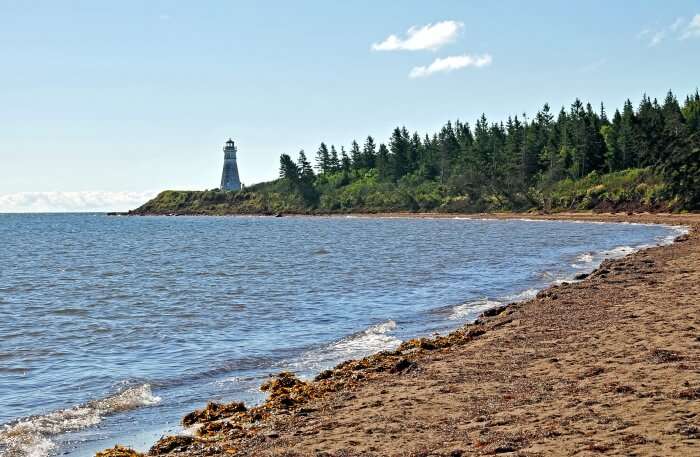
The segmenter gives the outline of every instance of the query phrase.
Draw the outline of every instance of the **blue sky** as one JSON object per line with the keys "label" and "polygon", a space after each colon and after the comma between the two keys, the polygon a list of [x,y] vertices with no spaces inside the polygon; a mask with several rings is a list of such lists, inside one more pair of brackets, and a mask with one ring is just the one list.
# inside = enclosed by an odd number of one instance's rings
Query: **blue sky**
{"label": "blue sky", "polygon": [[614,108],[630,97],[636,105],[643,92],[661,99],[669,88],[683,97],[700,85],[700,1],[581,2],[363,1],[275,1],[257,2],[209,1],[29,2],[0,0],[0,211],[39,210],[125,209],[161,189],[202,189],[219,185],[223,143],[230,135],[238,143],[240,176],[246,185],[276,177],[280,153],[295,155],[303,147],[312,157],[321,141],[345,146],[370,134],[384,142],[395,125],[405,125],[411,130],[434,131],[450,118],[472,122],[482,111],[493,121],[524,112],[532,114],[546,101],[557,109],[577,97]]}

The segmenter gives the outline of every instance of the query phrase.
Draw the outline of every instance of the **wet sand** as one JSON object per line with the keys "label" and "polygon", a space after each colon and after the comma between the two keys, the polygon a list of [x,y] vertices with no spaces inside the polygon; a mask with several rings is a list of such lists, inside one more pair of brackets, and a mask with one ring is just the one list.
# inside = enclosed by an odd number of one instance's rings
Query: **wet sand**
{"label": "wet sand", "polygon": [[[680,224],[692,226],[690,234],[667,246],[648,249],[617,260],[607,261],[583,281],[548,288],[533,299],[494,310],[477,321],[446,336],[405,342],[397,351],[381,353],[359,361],[350,361],[319,375],[315,381],[305,383],[287,374],[271,380],[265,387],[271,397],[265,404],[248,410],[241,404],[215,405],[186,416],[184,422],[195,431],[195,436],[164,438],[149,452],[154,455],[352,456],[569,455],[700,455],[700,215],[639,215],[578,213],[550,215],[489,214],[470,217],[569,219]],[[466,215],[428,215],[418,217],[462,217]],[[124,450],[119,449],[104,453],[115,455]]]}

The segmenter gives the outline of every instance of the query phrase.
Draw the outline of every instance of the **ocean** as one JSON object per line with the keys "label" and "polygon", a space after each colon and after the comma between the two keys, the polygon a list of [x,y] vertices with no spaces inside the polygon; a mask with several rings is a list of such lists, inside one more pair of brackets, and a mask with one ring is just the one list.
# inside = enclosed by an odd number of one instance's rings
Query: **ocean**
{"label": "ocean", "polygon": [[488,307],[533,297],[539,289],[593,269],[605,258],[621,256],[643,247],[671,242],[681,229],[654,225],[562,222],[558,221],[328,217],[111,217],[101,214],[0,214],[0,455],[4,457],[87,456],[118,443],[145,450],[163,434],[182,432],[178,421],[186,413],[211,401],[243,400],[252,404],[264,398],[258,387],[271,374],[287,369],[307,378],[342,361],[395,347],[406,338],[446,332],[474,319]]}

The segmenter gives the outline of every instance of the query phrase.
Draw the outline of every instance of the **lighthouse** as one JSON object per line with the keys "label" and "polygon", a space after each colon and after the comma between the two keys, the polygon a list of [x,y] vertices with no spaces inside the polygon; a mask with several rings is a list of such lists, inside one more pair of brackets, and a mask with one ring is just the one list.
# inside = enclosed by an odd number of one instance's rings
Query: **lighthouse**
{"label": "lighthouse", "polygon": [[224,162],[220,188],[223,190],[241,190],[241,184],[238,171],[236,155],[237,149],[232,139],[230,139],[226,142],[223,149],[224,153]]}

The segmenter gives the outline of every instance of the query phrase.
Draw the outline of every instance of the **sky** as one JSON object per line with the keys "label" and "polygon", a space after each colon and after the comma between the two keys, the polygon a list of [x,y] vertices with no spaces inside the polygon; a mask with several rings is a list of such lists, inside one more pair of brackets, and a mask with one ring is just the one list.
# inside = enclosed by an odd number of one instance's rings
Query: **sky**
{"label": "sky", "polygon": [[662,99],[670,88],[682,99],[700,85],[700,1],[499,1],[248,1],[0,1],[0,212],[33,211],[99,211],[132,209],[162,189],[212,189],[219,185],[223,156],[222,145],[230,136],[237,143],[240,178],[247,185],[276,178],[280,153],[296,156],[301,148],[312,158],[321,141],[341,147],[371,135],[383,143],[397,124],[422,133],[437,131],[448,119],[472,122],[483,112],[492,121],[504,120],[508,115],[534,114],[546,101],[557,110],[578,98],[596,105],[603,101],[610,112],[629,98],[636,105],[643,94]]}

